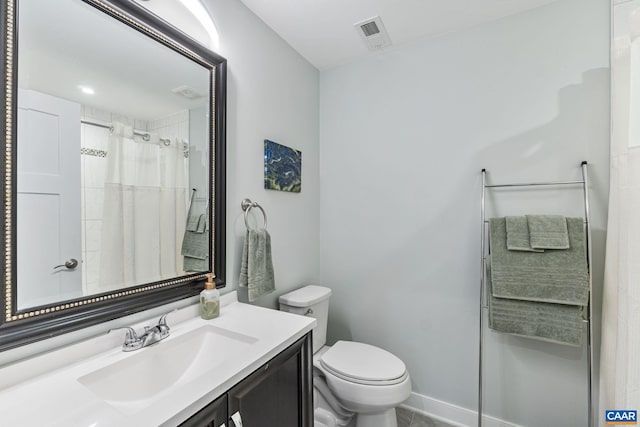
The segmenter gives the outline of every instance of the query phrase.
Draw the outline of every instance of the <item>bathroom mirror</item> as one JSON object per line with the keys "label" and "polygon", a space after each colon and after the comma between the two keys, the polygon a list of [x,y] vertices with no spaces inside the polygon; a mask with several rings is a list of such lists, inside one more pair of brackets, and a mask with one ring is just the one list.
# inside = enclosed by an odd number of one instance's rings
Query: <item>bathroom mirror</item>
{"label": "bathroom mirror", "polygon": [[3,133],[5,141],[3,201],[4,271],[0,351],[197,294],[206,273],[215,273],[217,286],[224,286],[225,208],[225,131],[226,61],[131,0],[9,0],[1,3],[4,78]]}

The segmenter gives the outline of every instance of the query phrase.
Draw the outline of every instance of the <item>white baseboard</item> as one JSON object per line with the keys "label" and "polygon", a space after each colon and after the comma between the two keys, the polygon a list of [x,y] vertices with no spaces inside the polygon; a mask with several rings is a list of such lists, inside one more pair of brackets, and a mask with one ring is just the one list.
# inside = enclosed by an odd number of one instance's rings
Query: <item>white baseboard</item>
{"label": "white baseboard", "polygon": [[[402,406],[412,411],[422,413],[430,417],[461,427],[473,427],[477,426],[477,412],[472,410],[426,396],[415,393],[411,393],[410,397],[400,406]],[[485,414],[483,417],[483,427],[523,427]]]}

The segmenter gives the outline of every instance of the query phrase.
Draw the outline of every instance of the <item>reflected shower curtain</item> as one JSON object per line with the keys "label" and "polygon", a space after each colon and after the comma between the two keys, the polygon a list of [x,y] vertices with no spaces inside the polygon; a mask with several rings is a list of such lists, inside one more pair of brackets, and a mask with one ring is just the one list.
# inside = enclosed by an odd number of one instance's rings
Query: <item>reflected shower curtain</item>
{"label": "reflected shower curtain", "polygon": [[179,249],[185,230],[187,206],[187,175],[183,150],[173,144],[168,147],[160,143],[156,135],[151,134],[151,140],[147,142],[134,135],[132,127],[114,122],[114,130],[109,139],[104,201],[101,252],[100,293],[128,286],[155,281],[182,274],[182,260]]}
{"label": "reflected shower curtain", "polygon": [[[614,40],[612,76],[613,80],[612,107],[613,127],[611,143],[611,161],[610,192],[604,288],[603,293],[600,386],[600,414],[609,409],[640,409],[640,288],[640,74],[640,39],[621,38]],[[601,424],[604,425],[604,417],[599,417]]]}

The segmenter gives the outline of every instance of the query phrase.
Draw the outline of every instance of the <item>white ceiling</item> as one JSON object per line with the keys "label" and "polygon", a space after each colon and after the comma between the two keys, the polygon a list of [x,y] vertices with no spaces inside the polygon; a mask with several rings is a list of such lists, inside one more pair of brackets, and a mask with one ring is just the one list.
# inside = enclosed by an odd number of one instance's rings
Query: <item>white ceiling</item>
{"label": "white ceiling", "polygon": [[267,0],[240,0],[311,63],[320,69],[325,69],[349,62],[356,58],[370,54],[353,25],[354,24],[377,15],[381,16],[393,44],[397,45],[423,37],[435,36],[464,29],[486,22],[551,3],[558,0]]}
{"label": "white ceiling", "polygon": [[[209,73],[207,69],[112,18],[85,3],[75,0],[42,1],[38,0],[21,0],[19,13],[18,70],[19,88],[35,90],[110,112],[144,120],[156,119],[180,111],[206,105],[209,91]],[[180,86],[188,86],[204,96],[193,101],[175,94],[171,90]],[[79,86],[89,86],[95,90],[95,94],[89,95],[82,93]]]}

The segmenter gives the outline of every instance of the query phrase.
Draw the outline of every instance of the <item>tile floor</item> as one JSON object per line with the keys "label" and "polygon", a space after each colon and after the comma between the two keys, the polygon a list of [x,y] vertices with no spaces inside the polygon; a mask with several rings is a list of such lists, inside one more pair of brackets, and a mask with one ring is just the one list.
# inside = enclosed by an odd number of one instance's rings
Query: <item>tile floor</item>
{"label": "tile floor", "polygon": [[398,427],[455,427],[450,424],[431,418],[419,413],[415,413],[407,409],[402,407],[397,407],[396,411],[398,423]]}

